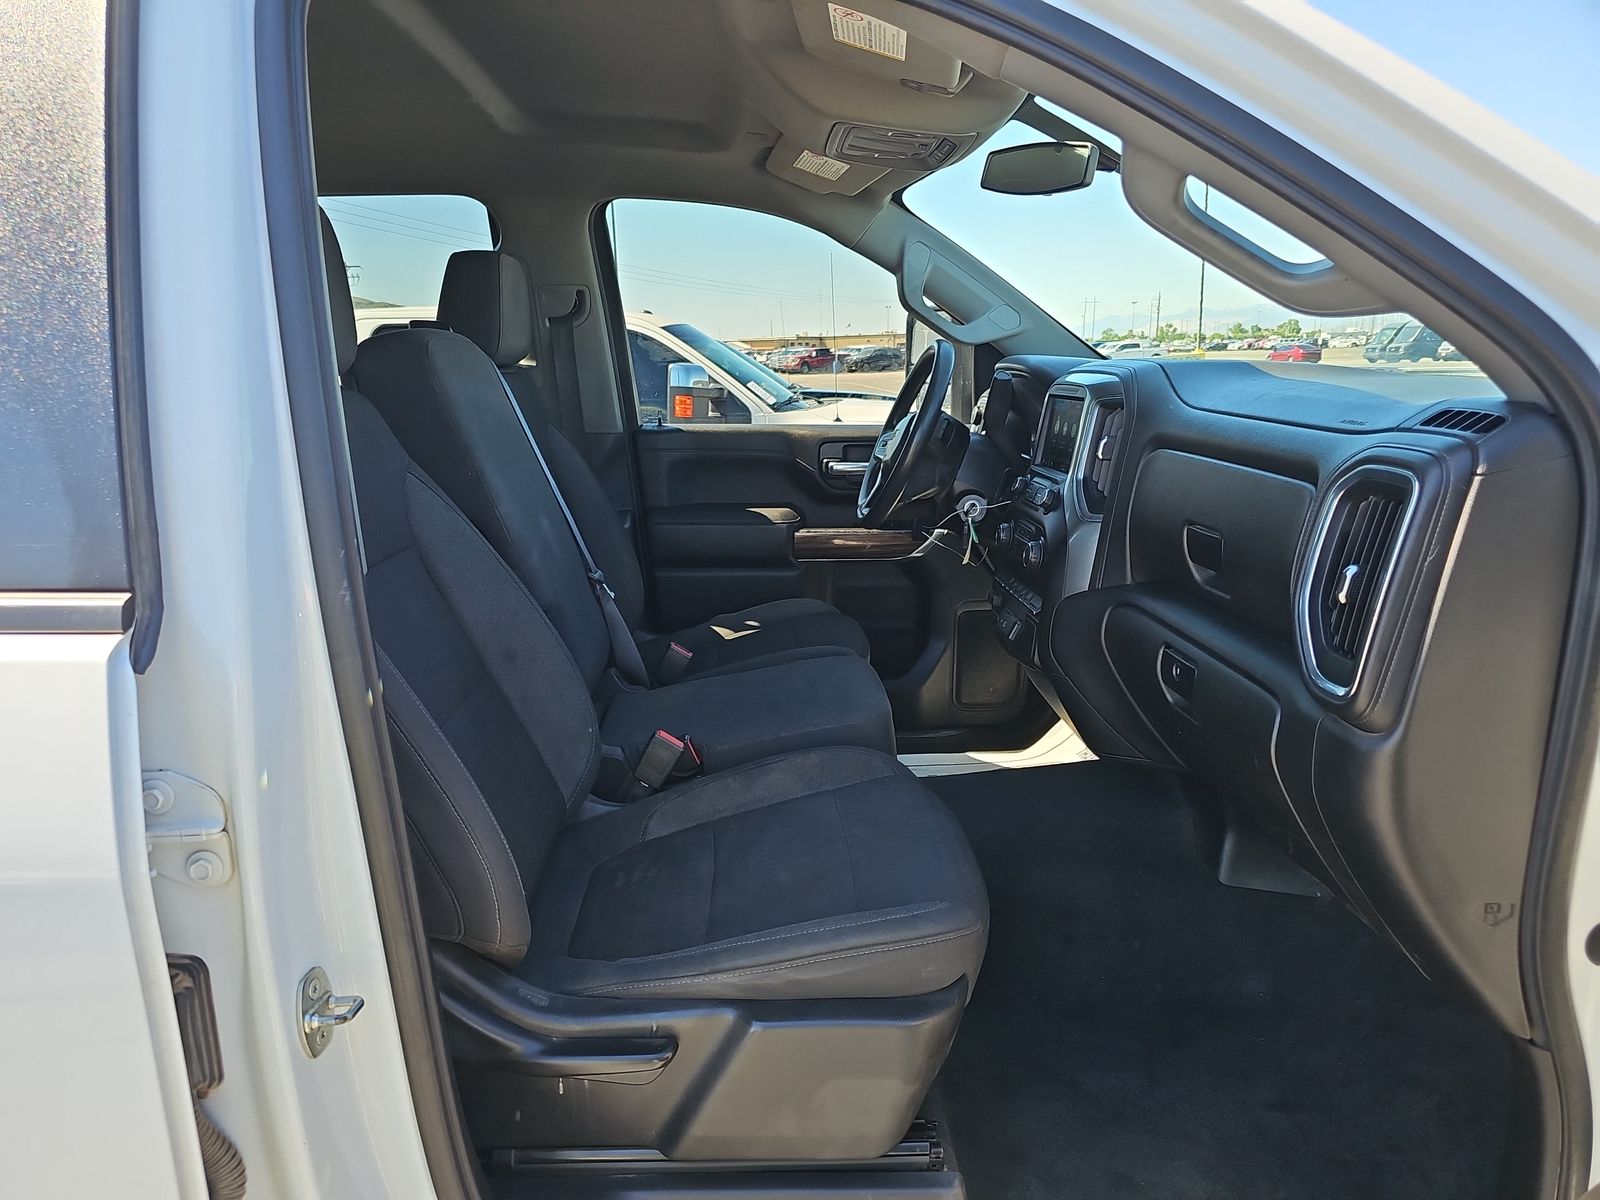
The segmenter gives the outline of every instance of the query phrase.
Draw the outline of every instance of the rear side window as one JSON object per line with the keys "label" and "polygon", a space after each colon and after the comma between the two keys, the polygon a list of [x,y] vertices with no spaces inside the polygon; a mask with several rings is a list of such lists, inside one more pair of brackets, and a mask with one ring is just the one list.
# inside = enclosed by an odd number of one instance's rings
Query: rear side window
{"label": "rear side window", "polygon": [[6,14],[5,76],[9,102],[0,130],[0,229],[5,233],[0,258],[0,591],[122,591],[129,586],[114,380],[107,224],[105,4],[33,5]]}
{"label": "rear side window", "polygon": [[486,207],[474,198],[452,195],[324,196],[319,202],[335,228],[343,254],[354,301],[358,338],[363,339],[389,326],[404,327],[414,320],[434,320],[446,264],[455,251],[491,249],[498,244],[494,224]]}

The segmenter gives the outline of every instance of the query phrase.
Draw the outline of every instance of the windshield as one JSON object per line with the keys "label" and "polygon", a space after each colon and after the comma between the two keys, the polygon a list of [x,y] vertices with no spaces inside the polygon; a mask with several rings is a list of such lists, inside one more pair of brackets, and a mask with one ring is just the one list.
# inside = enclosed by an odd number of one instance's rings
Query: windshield
{"label": "windshield", "polygon": [[740,381],[758,389],[780,409],[800,399],[800,389],[742,352],[686,323],[676,323],[661,327],[713,363],[716,367]]}
{"label": "windshield", "polygon": [[[1115,171],[1097,170],[1090,187],[1043,197],[989,192],[979,187],[985,158],[994,149],[1060,139],[1015,118],[968,157],[910,186],[902,195],[906,206],[995,270],[1057,320],[1105,353],[1125,356],[1176,355],[1262,360],[1284,341],[1316,346],[1322,364],[1404,371],[1482,375],[1446,339],[1402,313],[1352,317],[1313,317],[1284,307],[1204,262],[1145,223],[1127,204]],[[1188,187],[1195,204],[1262,248],[1293,264],[1319,261],[1323,255],[1220,192],[1191,177]],[[1052,132],[1066,121],[1106,145],[1101,166],[1113,163],[1121,144],[1115,136],[1042,101],[1037,121]]]}

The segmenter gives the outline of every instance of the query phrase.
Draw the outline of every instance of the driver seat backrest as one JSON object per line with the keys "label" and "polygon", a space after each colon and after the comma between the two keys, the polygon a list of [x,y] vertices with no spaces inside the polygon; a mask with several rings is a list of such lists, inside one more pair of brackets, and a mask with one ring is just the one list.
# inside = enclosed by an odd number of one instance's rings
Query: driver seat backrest
{"label": "driver seat backrest", "polygon": [[[461,251],[450,256],[440,297],[439,323],[471,340],[491,360],[519,401],[518,405],[592,553],[617,595],[617,605],[640,643],[647,664],[658,661],[671,640],[694,652],[690,674],[749,669],[802,658],[868,654],[867,636],[854,621],[817,599],[790,597],[736,612],[718,614],[699,626],[654,635],[642,627],[645,587],[631,537],[599,478],[530,392],[531,373],[519,366],[532,352],[531,284],[522,261],[501,251]],[[468,514],[511,565],[539,592],[533,575],[551,569],[531,554],[532,544],[512,528],[538,492],[549,493],[504,389],[480,363],[470,380],[433,379],[414,344],[369,342],[362,347],[354,369],[365,391],[375,398],[408,449]],[[477,453],[485,460],[476,466],[466,460]],[[431,355],[442,358],[445,347],[436,344]],[[467,453],[451,448],[465,442]]]}

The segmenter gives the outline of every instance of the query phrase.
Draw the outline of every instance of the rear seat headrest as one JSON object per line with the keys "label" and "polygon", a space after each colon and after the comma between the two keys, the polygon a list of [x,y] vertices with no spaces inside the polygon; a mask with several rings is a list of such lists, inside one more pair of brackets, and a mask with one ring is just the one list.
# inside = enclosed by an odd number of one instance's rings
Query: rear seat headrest
{"label": "rear seat headrest", "polygon": [[533,348],[533,318],[530,280],[526,266],[516,257],[496,250],[455,252],[448,261],[441,289],[437,315],[441,324],[476,343],[499,367],[513,366],[529,356]]}
{"label": "rear seat headrest", "polygon": [[344,262],[335,231],[326,213],[319,208],[325,269],[338,372],[342,376],[348,372],[355,359],[357,344],[357,334],[351,292]]}

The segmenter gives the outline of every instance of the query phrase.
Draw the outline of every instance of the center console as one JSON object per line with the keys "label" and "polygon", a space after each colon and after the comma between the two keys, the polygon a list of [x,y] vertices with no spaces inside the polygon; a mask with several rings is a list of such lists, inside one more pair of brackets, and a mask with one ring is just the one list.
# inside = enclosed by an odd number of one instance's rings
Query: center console
{"label": "center console", "polygon": [[1011,482],[992,533],[994,579],[990,599],[1000,640],[1015,657],[1037,666],[1040,614],[1063,596],[1087,588],[1125,408],[1120,378],[1087,370],[1063,377],[1048,389],[1030,452],[1028,468]]}

